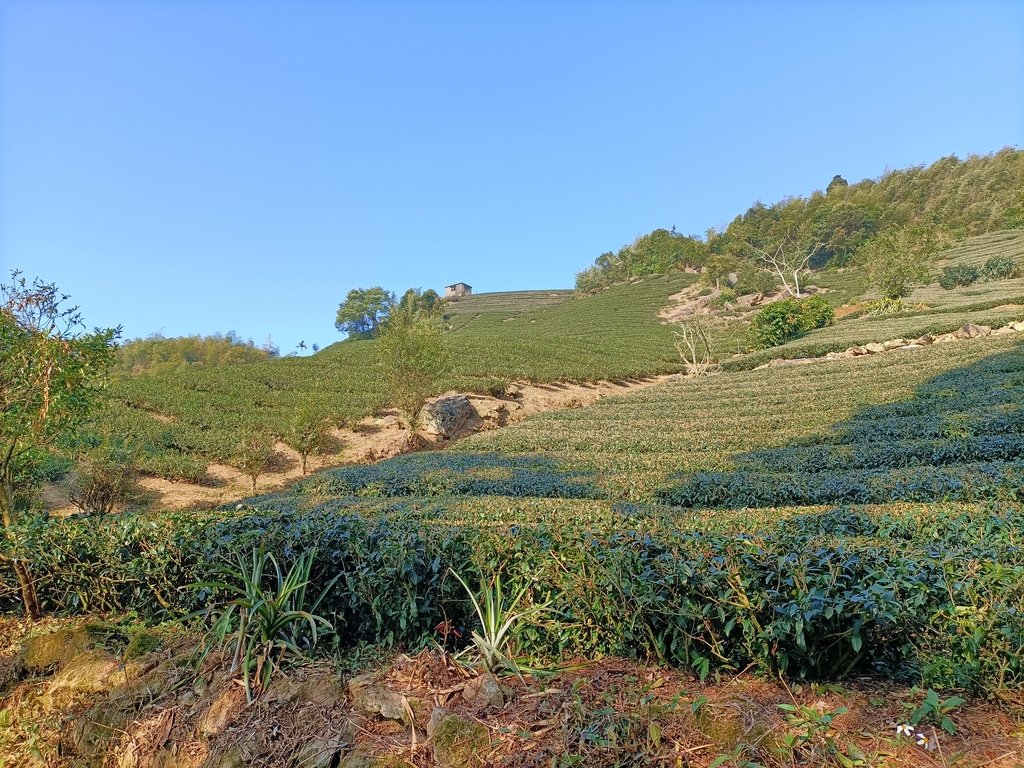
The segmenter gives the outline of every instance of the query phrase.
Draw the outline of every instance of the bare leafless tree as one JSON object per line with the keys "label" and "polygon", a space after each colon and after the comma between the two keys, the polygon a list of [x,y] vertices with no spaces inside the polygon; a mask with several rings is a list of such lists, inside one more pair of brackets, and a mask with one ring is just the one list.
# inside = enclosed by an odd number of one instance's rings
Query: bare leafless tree
{"label": "bare leafless tree", "polygon": [[747,240],[747,245],[760,260],[763,268],[780,279],[784,288],[789,295],[796,297],[802,297],[800,279],[802,273],[808,271],[809,264],[815,256],[828,247],[828,242],[815,239],[810,231],[809,222],[794,222],[780,225],[774,233],[770,244],[764,248]]}
{"label": "bare leafless tree", "polygon": [[687,374],[697,377],[704,375],[713,367],[710,340],[707,325],[699,315],[694,315],[692,319],[682,322],[677,325],[680,330],[672,332],[676,339],[674,343],[675,348],[686,367]]}

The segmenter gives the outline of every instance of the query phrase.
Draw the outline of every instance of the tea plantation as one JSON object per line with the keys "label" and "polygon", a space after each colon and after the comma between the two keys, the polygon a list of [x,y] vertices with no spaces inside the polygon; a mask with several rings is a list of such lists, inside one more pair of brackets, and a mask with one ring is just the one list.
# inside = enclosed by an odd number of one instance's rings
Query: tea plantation
{"label": "tea plantation", "polygon": [[[340,425],[374,413],[386,400],[375,364],[373,341],[360,340],[338,343],[313,356],[211,368],[191,368],[121,380],[112,385],[112,403],[96,424],[117,434],[134,436],[142,448],[141,467],[145,472],[175,479],[200,479],[209,461],[229,459],[243,436],[255,428],[283,434],[299,412],[308,409],[327,415]],[[459,300],[448,306],[450,330],[445,339],[452,351],[456,369],[438,390],[482,391],[513,379],[534,381],[618,379],[679,370],[679,358],[673,347],[671,329],[658,321],[657,314],[671,295],[695,280],[693,275],[652,276],[629,285],[616,286],[594,297],[574,299],[565,291],[481,295]]]}
{"label": "tea plantation", "polygon": [[[141,471],[170,479],[201,480],[210,461],[228,461],[247,432],[257,429],[283,434],[301,411],[313,410],[341,426],[373,413],[387,402],[375,364],[375,341],[360,340],[337,343],[308,358],[289,358],[210,368],[191,367],[122,379],[113,384],[110,406],[97,418],[96,428],[135,438]],[[674,294],[698,280],[694,274],[652,275],[608,288],[592,296],[578,297],[567,291],[534,291],[475,295],[446,305],[446,340],[456,365],[437,390],[485,391],[516,379],[537,382],[618,379],[678,371],[681,367],[670,326],[663,325],[656,316]],[[947,292],[933,285],[920,288],[908,299],[909,311],[889,316],[873,316],[862,311],[781,346],[761,351],[745,351],[748,320],[725,311],[712,325],[712,345],[727,370],[749,370],[773,358],[816,356],[872,341],[951,331],[968,322],[997,326],[1019,318],[1024,297],[1024,276]],[[1018,260],[1024,255],[1024,235],[1019,230],[976,236],[941,257],[938,264],[980,264],[995,254]],[[829,291],[823,294],[833,305],[855,300],[869,290],[862,271],[817,273],[814,280]]]}
{"label": "tea plantation", "polygon": [[[500,570],[510,589],[525,586],[535,602],[551,601],[561,619],[528,628],[519,638],[521,653],[542,658],[612,654],[660,661],[706,674],[754,669],[796,677],[837,678],[859,673],[993,694],[1024,684],[1024,523],[1020,450],[1024,436],[1024,349],[1012,336],[841,361],[687,380],[577,409],[550,414],[457,443],[453,450],[403,456],[371,466],[343,467],[313,475],[286,491],[212,511],[26,523],[17,540],[18,551],[37,562],[40,595],[51,612],[134,612],[149,620],[201,610],[212,594],[186,586],[208,580],[212,563],[260,544],[286,559],[313,550],[312,586],[334,585],[322,605],[342,647],[364,642],[418,646],[445,617],[472,623],[464,592],[449,567],[471,580]],[[17,610],[14,583],[1,584],[2,609]]]}

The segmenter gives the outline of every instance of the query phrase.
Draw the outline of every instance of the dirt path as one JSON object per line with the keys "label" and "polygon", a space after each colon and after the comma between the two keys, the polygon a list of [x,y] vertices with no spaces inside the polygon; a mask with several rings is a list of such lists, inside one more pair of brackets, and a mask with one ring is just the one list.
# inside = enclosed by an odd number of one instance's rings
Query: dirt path
{"label": "dirt path", "polygon": [[[385,412],[380,417],[366,417],[353,428],[334,430],[333,435],[340,447],[336,453],[309,457],[308,470],[312,472],[344,464],[370,463],[426,447],[441,447],[468,434],[498,428],[550,410],[586,406],[608,396],[622,394],[663,383],[674,378],[675,373],[638,379],[584,383],[513,384],[505,397],[496,397],[483,394],[465,393],[475,413],[451,439],[436,441],[426,439],[410,441],[411,433],[402,424],[396,411]],[[204,485],[145,476],[139,481],[148,503],[154,507],[173,510],[214,507],[253,495],[251,480],[238,470],[225,464],[213,463],[208,468]],[[269,469],[257,479],[256,493],[260,494],[282,489],[302,477],[300,455],[279,441]],[[74,514],[78,510],[70,505],[66,492],[58,485],[48,484],[43,490],[43,502],[53,515]]]}

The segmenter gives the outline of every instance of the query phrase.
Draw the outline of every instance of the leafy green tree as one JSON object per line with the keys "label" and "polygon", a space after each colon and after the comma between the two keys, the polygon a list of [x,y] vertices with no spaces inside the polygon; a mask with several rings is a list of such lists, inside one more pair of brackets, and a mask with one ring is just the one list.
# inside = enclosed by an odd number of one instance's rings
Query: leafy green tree
{"label": "leafy green tree", "polygon": [[[30,283],[18,272],[11,272],[11,283],[0,285],[0,519],[7,530],[18,523],[23,516],[39,478],[35,468],[57,441],[70,437],[88,417],[102,397],[104,385],[115,354],[114,342],[121,329],[107,329],[86,333],[77,307],[65,307],[66,298],[54,284],[35,279]],[[18,581],[26,614],[33,621],[43,613],[36,593],[29,561],[13,556],[8,558]]]}
{"label": "leafy green tree", "polygon": [[815,239],[826,244],[809,266],[816,268],[830,264],[838,266],[845,265],[854,252],[878,231],[880,217],[875,209],[865,204],[858,204],[845,199],[834,201],[830,198],[815,209],[813,216],[813,229]]}
{"label": "leafy green tree", "polygon": [[424,290],[409,288],[402,296],[397,305],[398,311],[415,314],[415,315],[428,314],[438,311],[443,305],[443,301],[437,292],[432,289]]}
{"label": "leafy green tree", "polygon": [[332,442],[330,431],[331,425],[328,419],[322,415],[310,410],[303,410],[293,420],[283,438],[284,442],[300,455],[302,474],[306,476],[309,455],[328,453]]}
{"label": "leafy green tree", "polygon": [[857,261],[865,266],[872,285],[886,298],[894,301],[908,296],[917,284],[927,284],[933,257],[938,249],[949,242],[949,237],[933,230],[913,225],[883,232],[868,241],[857,253]]}
{"label": "leafy green tree", "polygon": [[418,415],[426,400],[438,391],[442,378],[451,371],[452,359],[444,345],[440,317],[437,313],[424,315],[410,312],[396,312],[382,329],[377,344],[377,360],[386,391],[390,393],[391,401],[404,415],[412,429],[416,429]]}
{"label": "leafy green tree", "polygon": [[347,295],[345,301],[340,304],[336,316],[335,327],[340,331],[347,333],[349,338],[370,338],[376,335],[381,325],[387,318],[395,301],[395,295],[378,286],[364,289],[357,288],[350,291]]}
{"label": "leafy green tree", "polygon": [[257,478],[267,469],[275,451],[275,441],[273,435],[257,430],[249,433],[240,442],[230,462],[251,480],[253,496],[257,491]]}

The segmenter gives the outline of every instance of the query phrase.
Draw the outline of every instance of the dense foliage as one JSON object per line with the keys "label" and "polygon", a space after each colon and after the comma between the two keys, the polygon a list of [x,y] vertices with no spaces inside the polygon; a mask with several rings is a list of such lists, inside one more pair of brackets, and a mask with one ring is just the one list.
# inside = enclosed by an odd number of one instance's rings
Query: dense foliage
{"label": "dense foliage", "polygon": [[1024,228],[1024,152],[1008,147],[989,156],[944,157],[931,165],[886,172],[881,177],[852,184],[830,184],[826,192],[816,191],[806,198],[789,198],[769,206],[759,202],[734,219],[722,233],[710,229],[703,238],[658,229],[616,252],[602,254],[592,266],[577,275],[577,289],[588,294],[611,284],[639,276],[689,268],[704,268],[712,279],[728,271],[749,272],[761,267],[760,253],[773,252],[787,240],[792,248],[810,257],[809,266],[817,269],[827,264],[842,266],[856,259],[856,253],[878,235],[912,225],[933,232],[943,231],[955,240],[1001,229]]}
{"label": "dense foliage", "polygon": [[126,375],[166,373],[180,368],[227,365],[264,361],[277,355],[274,347],[258,347],[250,340],[244,341],[232,331],[224,335],[194,336],[167,338],[157,334],[143,339],[131,340],[119,346],[113,372]]}
{"label": "dense foliage", "polygon": [[776,346],[801,336],[811,330],[826,327],[834,322],[834,311],[831,305],[821,297],[814,296],[801,299],[787,299],[770,304],[755,315],[749,330],[750,338],[756,348],[766,348]]}
{"label": "dense foliage", "polygon": [[[55,285],[36,278],[30,282],[18,272],[12,272],[10,282],[0,285],[0,522],[5,530],[15,526],[26,513],[33,489],[43,481],[39,469],[50,449],[79,428],[99,401],[114,354],[113,344],[120,329],[86,331],[77,307],[69,306]],[[29,558],[12,558],[11,564],[22,591],[24,612],[32,619],[40,615]]]}
{"label": "dense foliage", "polygon": [[947,290],[951,290],[958,287],[963,287],[972,285],[981,277],[981,273],[979,269],[970,265],[955,265],[945,267],[942,272],[939,279],[939,283],[942,288]]}
{"label": "dense foliage", "polygon": [[[527,587],[534,603],[550,600],[563,619],[531,629],[519,639],[524,653],[542,655],[649,657],[706,674],[713,669],[737,671],[751,666],[792,676],[834,677],[863,671],[981,690],[1024,683],[1024,618],[1018,608],[1024,598],[1024,522],[1020,510],[998,505],[962,513],[942,509],[870,514],[846,507],[767,521],[753,533],[707,532],[686,528],[644,530],[642,519],[622,519],[623,528],[589,527],[586,521],[489,527],[446,516],[441,507],[393,505],[374,514],[356,511],[357,500],[340,500],[307,509],[255,502],[243,511],[209,516],[120,517],[24,526],[12,547],[46,563],[38,588],[48,610],[133,611],[146,618],[183,614],[231,597],[181,586],[208,579],[210,568],[260,544],[286,563],[314,550],[309,589],[315,593],[337,579],[317,609],[335,628],[334,644],[344,647],[363,641],[419,645],[444,617],[469,626],[471,612],[461,585],[447,573],[454,566],[469,581],[500,571],[509,590]],[[0,581],[0,604],[11,609],[11,583]]]}

